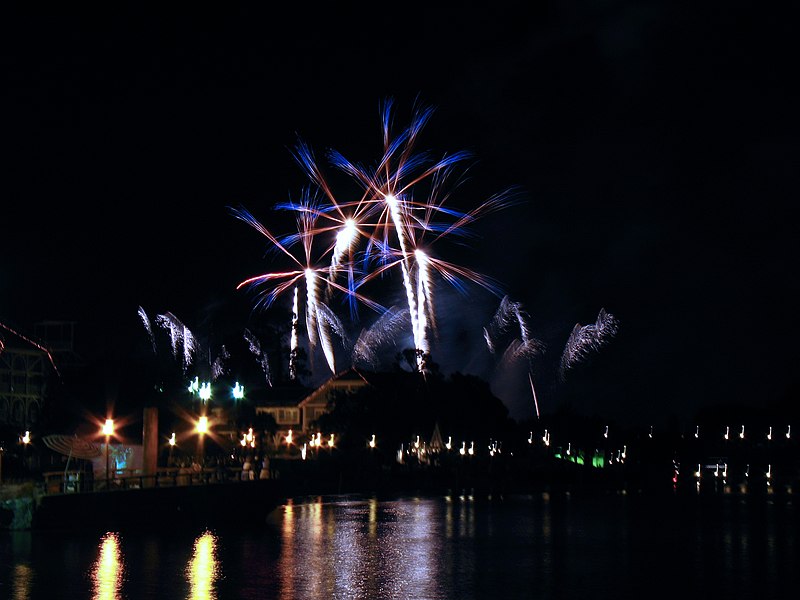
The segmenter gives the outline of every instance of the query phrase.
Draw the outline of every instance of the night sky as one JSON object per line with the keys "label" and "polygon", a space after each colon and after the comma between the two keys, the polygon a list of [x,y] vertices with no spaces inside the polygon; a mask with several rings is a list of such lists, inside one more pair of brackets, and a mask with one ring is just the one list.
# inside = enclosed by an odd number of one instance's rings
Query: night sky
{"label": "night sky", "polygon": [[[788,215],[795,200],[799,157],[794,18],[744,2],[552,2],[491,4],[491,9],[406,3],[364,7],[287,5],[278,13],[264,7],[226,4],[213,12],[134,8],[107,12],[4,8],[0,24],[1,203],[0,321],[27,331],[36,320],[76,320],[94,348],[124,356],[132,338],[144,335],[136,309],[141,306],[152,316],[171,311],[192,329],[231,313],[250,325],[261,318],[238,283],[248,277],[288,266],[264,257],[269,242],[228,210],[242,205],[278,234],[292,231],[272,210],[275,203],[298,198],[307,180],[290,152],[300,138],[322,156],[331,147],[356,162],[373,163],[381,153],[380,105],[387,98],[395,99],[397,131],[409,123],[415,101],[436,109],[416,147],[439,155],[467,149],[475,155],[451,202],[465,209],[511,187],[520,203],[479,220],[468,243],[437,246],[441,256],[499,280],[511,300],[521,302],[530,317],[531,331],[547,348],[532,366],[541,411],[550,413],[567,402],[577,410],[632,423],[690,422],[698,408],[727,402],[764,407],[798,400],[796,313],[798,294],[796,221]],[[525,372],[501,373],[486,355],[482,332],[501,299],[475,287],[464,297],[445,285],[436,293],[441,335],[432,357],[446,371],[463,370],[486,376],[517,419],[532,416],[534,409]],[[619,320],[619,331],[608,344],[558,380],[557,365],[573,325],[593,323],[602,307]]]}

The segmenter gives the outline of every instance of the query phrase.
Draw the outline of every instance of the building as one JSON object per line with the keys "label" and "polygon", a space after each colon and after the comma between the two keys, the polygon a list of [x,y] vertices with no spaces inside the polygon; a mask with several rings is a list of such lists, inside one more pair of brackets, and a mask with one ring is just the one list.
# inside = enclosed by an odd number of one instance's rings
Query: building
{"label": "building", "polygon": [[328,411],[329,399],[333,393],[343,391],[350,392],[370,384],[361,372],[357,368],[352,367],[335,375],[315,390],[311,391],[297,388],[290,390],[284,390],[255,408],[256,414],[269,414],[273,416],[278,427],[278,435],[283,438],[291,431],[296,435],[307,435],[312,433],[312,426],[313,422]]}
{"label": "building", "polygon": [[30,336],[0,322],[0,425],[25,431],[36,425],[42,413],[49,386],[53,376],[58,376],[61,368],[73,366],[81,362],[74,350],[74,337],[75,323],[66,321],[47,321],[34,324],[34,335]]}

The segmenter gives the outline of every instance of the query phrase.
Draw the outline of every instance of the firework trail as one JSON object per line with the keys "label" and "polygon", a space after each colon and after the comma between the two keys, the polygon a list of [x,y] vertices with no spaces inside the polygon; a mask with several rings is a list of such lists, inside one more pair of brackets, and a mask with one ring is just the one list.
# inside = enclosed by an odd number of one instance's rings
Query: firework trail
{"label": "firework trail", "polygon": [[587,358],[590,353],[600,350],[617,333],[619,323],[615,317],[601,308],[595,323],[582,326],[579,322],[574,327],[568,339],[561,357],[560,368],[560,377],[563,382],[566,377],[566,373],[571,367]]}
{"label": "firework trail", "polygon": [[191,331],[171,312],[156,315],[156,323],[169,332],[172,351],[174,356],[178,358],[178,348],[181,344],[183,348],[183,371],[186,372],[193,361],[193,355],[196,351],[197,347],[196,341]]}
{"label": "firework trail", "polygon": [[156,344],[150,320],[143,307],[139,306],[138,313],[142,321],[151,343],[154,353],[158,352],[157,351]]}
{"label": "firework trail", "polygon": [[535,408],[537,418],[540,418],[540,412],[537,398],[534,386],[530,372],[529,371],[528,376],[529,380]]}
{"label": "firework trail", "polygon": [[262,350],[258,340],[248,329],[244,329],[243,336],[248,345],[250,351],[257,359],[265,375],[267,384],[272,388],[271,374],[267,355]]}
{"label": "firework trail", "polygon": [[347,346],[347,337],[342,324],[337,315],[324,302],[318,302],[316,306],[317,319],[317,323],[319,327],[319,335],[324,353],[330,369],[332,373],[336,373],[334,351],[330,333],[332,332],[339,336],[342,341],[343,345]]}
{"label": "firework trail", "polygon": [[368,328],[364,328],[354,344],[352,355],[352,361],[354,365],[362,364],[377,367],[377,351],[382,347],[395,343],[399,333],[408,327],[409,317],[407,309],[399,309],[395,307],[391,307]]}
{"label": "firework trail", "polygon": [[[0,323],[0,327],[13,334],[32,345],[47,355],[49,361],[58,377],[62,377],[49,350],[42,345],[38,343],[1,322]],[[5,347],[2,339],[0,339],[0,353]]]}
{"label": "firework trail", "polygon": [[295,286],[293,296],[291,328],[290,346],[289,369],[289,377],[293,382],[297,376],[297,363],[296,365],[298,346],[298,321],[299,317],[298,294],[298,288]]}

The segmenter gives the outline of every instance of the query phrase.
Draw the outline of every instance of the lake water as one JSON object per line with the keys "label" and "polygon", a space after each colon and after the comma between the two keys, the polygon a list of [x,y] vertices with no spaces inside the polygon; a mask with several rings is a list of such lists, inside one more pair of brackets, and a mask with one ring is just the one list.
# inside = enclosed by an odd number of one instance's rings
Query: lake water
{"label": "lake water", "polygon": [[306,599],[460,599],[483,598],[601,599],[638,598],[667,594],[683,598],[796,598],[800,589],[798,527],[793,497],[733,495],[688,496],[560,492],[492,498],[467,495],[385,498],[331,496],[297,499],[283,506],[247,531],[196,530],[173,533],[92,533],[0,532],[0,598],[17,600],[52,599]]}

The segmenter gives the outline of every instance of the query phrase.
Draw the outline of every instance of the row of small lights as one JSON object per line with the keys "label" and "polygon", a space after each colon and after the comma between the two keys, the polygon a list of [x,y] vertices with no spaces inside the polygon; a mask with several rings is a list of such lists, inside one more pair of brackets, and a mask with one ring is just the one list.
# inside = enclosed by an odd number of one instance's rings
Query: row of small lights
{"label": "row of small lights", "polygon": [[[768,431],[766,435],[767,440],[773,440],[773,427],[769,425]],[[730,439],[730,427],[726,426],[725,432],[723,435],[723,439],[726,440]],[[741,440],[745,438],[745,427],[746,426],[742,425],[738,436]],[[791,439],[791,425],[788,425],[787,432],[786,430],[785,437],[787,439]],[[699,439],[700,434],[699,431],[699,426],[697,426],[694,436],[695,438]]]}
{"label": "row of small lights", "polygon": [[[719,478],[721,473],[724,484],[726,482],[727,474],[727,463],[723,463],[722,468],[724,469],[720,473],[720,465],[717,463],[714,474],[714,478]],[[771,464],[768,464],[766,472],[764,474],[767,480],[767,484],[770,485],[772,476]],[[702,465],[698,463],[697,469],[694,474],[698,484],[702,476]],[[745,477],[749,479],[750,475],[750,465],[748,464],[745,470]]]}
{"label": "row of small lights", "polygon": [[[321,439],[321,433],[318,432],[308,443],[304,443],[302,451],[304,456],[307,447],[320,447],[324,444]],[[239,443],[244,447],[248,446],[255,447],[255,438],[251,427],[248,433],[244,434]],[[208,416],[200,416],[195,430],[202,435],[208,432]],[[105,419],[101,432],[105,436],[109,437],[113,435],[114,429],[113,419]],[[209,390],[205,383],[198,386],[198,381],[196,377],[190,386],[190,390],[199,390],[200,397],[205,399],[203,390]],[[463,442],[458,452],[462,455],[474,455],[474,442],[470,442],[470,448],[465,447],[467,442]],[[488,448],[490,455],[493,456],[501,450],[497,442],[491,442]],[[549,448],[551,442],[551,434],[546,428],[542,437],[543,444]],[[26,430],[25,434],[19,438],[25,446],[31,442],[30,430]],[[291,428],[285,438],[286,444],[291,445],[293,441],[293,432]],[[374,433],[368,443],[368,447],[376,448],[376,437]],[[176,446],[176,435],[174,431],[169,439],[169,446]],[[413,445],[414,451],[418,451],[420,447],[420,438],[418,435]],[[239,397],[243,397],[243,388],[237,382],[234,389],[238,391]],[[723,435],[724,440],[730,439],[730,427],[726,427],[726,431]],[[773,429],[770,425],[766,438],[771,441],[773,435]],[[334,447],[334,433],[327,442],[328,447]],[[786,439],[791,439],[791,424],[784,435]],[[447,450],[452,450],[452,436],[445,445]],[[745,428],[743,424],[739,436],[740,440],[745,438]],[[607,440],[610,427],[606,426],[603,435]],[[698,425],[693,437],[699,439],[700,434]],[[527,440],[529,444],[533,444],[533,431]],[[571,455],[571,443],[568,443],[566,454]],[[625,450],[621,450],[621,458],[625,459]],[[652,426],[648,437],[653,437]]]}

